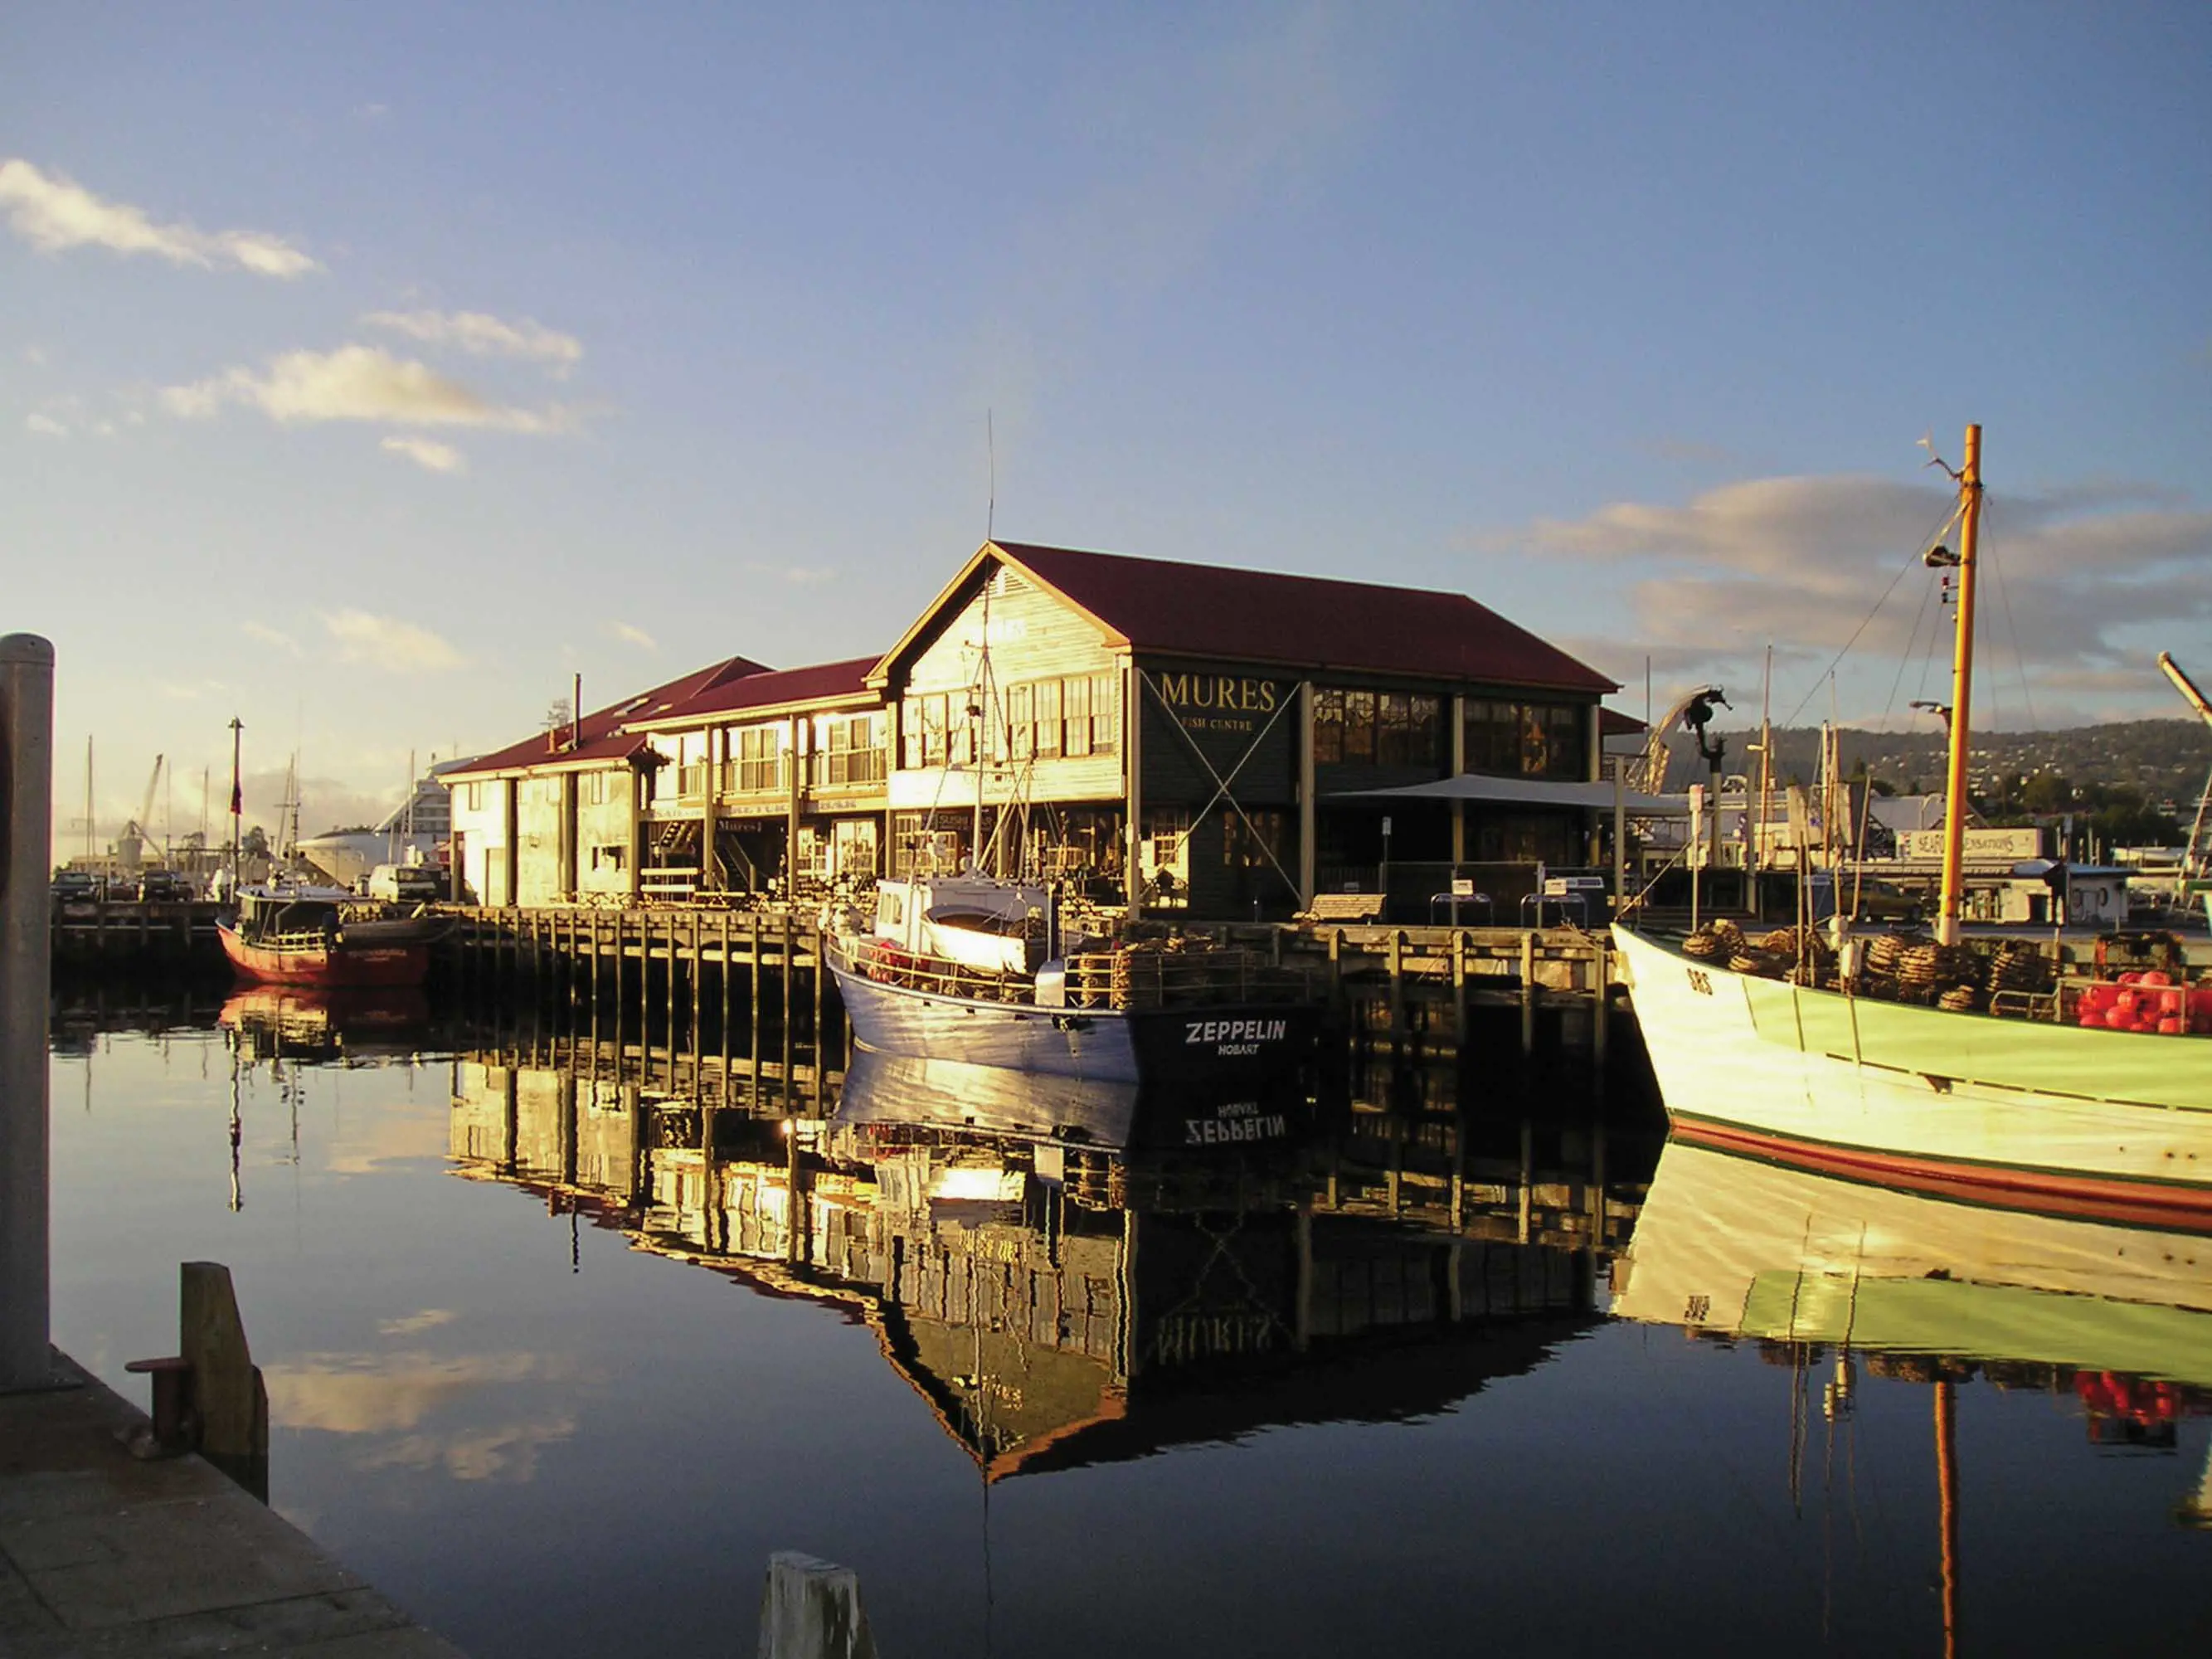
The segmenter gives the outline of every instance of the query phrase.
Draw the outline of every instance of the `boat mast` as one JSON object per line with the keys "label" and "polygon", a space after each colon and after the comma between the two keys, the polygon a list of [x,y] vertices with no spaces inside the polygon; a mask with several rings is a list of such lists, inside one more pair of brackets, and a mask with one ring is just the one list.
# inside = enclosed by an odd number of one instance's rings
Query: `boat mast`
{"label": "boat mast", "polygon": [[1957,564],[1959,577],[1952,708],[1949,725],[1944,852],[1936,935],[1939,943],[1955,945],[1960,936],[1962,890],[1963,837],[1966,804],[1978,521],[1982,498],[1980,465],[1981,427],[1974,423],[1966,428],[1964,464],[1957,477],[1960,491],[1961,526]]}

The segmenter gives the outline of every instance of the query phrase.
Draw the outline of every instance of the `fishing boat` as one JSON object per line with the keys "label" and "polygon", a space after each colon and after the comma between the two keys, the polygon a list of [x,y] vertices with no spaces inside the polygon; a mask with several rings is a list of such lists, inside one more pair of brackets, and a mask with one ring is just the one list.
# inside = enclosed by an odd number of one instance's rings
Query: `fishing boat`
{"label": "fishing boat", "polygon": [[1613,933],[1668,1117],[1678,1137],[1831,1173],[1985,1203],[2200,1231],[2212,1228],[2212,987],[2191,985],[2183,960],[2119,981],[2062,979],[2027,946],[1982,951],[1962,942],[1960,930],[1978,532],[1982,495],[1979,427],[1969,427],[1959,483],[1958,553],[1934,546],[1925,561],[1956,580],[1956,634],[1941,899],[1932,940],[1829,939],[1800,928],[1788,952],[1740,950],[1719,929],[1674,939],[1623,920]]}
{"label": "fishing boat", "polygon": [[969,874],[880,882],[872,912],[845,913],[828,932],[828,958],[859,1048],[887,1055],[954,1061],[1109,1085],[1165,1084],[1200,1079],[1265,1078],[1295,1070],[1310,1051],[1316,1013],[1298,976],[1270,966],[1255,951],[1180,939],[1124,941],[1063,932],[1054,894],[1047,886]]}
{"label": "fishing boat", "polygon": [[222,945],[235,972],[246,979],[270,983],[331,988],[419,987],[428,975],[431,946],[448,927],[445,919],[428,915],[393,915],[388,907],[362,903],[343,889],[301,885],[242,887],[236,916],[217,922]]}

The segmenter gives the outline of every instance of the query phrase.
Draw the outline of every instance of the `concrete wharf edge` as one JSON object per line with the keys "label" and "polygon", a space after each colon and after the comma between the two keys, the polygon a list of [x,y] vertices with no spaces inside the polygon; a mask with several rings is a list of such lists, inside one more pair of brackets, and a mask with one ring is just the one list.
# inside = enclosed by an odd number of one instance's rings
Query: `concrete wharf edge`
{"label": "concrete wharf edge", "polygon": [[14,1659],[128,1659],[153,1655],[309,1655],[313,1659],[458,1659],[461,1650],[422,1626],[294,1527],[197,1455],[140,1462],[118,1438],[146,1425],[145,1415],[58,1352],[56,1369],[79,1386],[0,1396],[0,1652]]}

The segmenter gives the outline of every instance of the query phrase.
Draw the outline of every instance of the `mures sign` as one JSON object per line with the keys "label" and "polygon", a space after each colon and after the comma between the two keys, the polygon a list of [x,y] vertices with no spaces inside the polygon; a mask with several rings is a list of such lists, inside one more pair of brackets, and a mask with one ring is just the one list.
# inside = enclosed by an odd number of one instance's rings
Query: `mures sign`
{"label": "mures sign", "polygon": [[1282,705],[1294,689],[1283,683],[1261,677],[1189,672],[1163,672],[1151,677],[1160,700],[1188,730],[1255,732]]}

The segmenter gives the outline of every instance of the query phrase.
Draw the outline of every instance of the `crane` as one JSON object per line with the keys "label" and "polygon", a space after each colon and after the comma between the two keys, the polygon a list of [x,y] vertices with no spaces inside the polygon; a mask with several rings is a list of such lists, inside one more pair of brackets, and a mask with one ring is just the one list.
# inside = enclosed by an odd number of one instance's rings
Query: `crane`
{"label": "crane", "polygon": [[[2200,797],[2183,864],[2184,879],[2193,879],[2203,874],[2199,855],[2209,813],[2212,813],[2212,775],[2209,775]],[[2168,653],[2161,652],[2157,659],[2159,666],[2206,724],[2212,727],[2212,703]]]}
{"label": "crane", "polygon": [[165,756],[157,752],[144,793],[139,814],[127,823],[117,841],[115,849],[119,864],[126,870],[135,872],[143,864],[145,847],[151,836],[146,826],[150,819],[152,805],[164,763]]}

